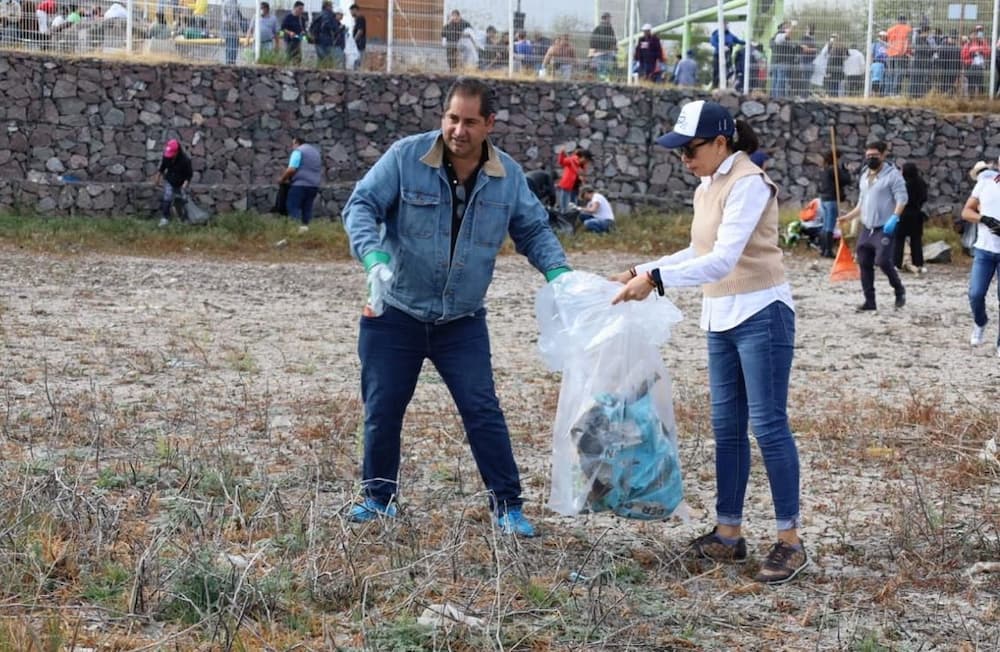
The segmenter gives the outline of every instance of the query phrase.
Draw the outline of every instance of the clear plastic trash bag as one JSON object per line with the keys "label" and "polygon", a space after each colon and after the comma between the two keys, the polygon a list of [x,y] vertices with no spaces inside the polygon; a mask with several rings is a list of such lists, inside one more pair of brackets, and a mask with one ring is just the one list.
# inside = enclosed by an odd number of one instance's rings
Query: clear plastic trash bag
{"label": "clear plastic trash bag", "polygon": [[563,374],[553,431],[552,486],[548,507],[566,516],[586,511],[612,511],[624,517],[640,519],[664,519],[676,512],[683,517],[683,492],[670,378],[658,348],[669,339],[672,326],[683,318],[671,301],[653,294],[644,301],[611,305],[611,300],[623,286],[593,274],[578,271],[564,274],[542,288],[536,298],[536,316],[540,330],[539,351],[549,369]]}

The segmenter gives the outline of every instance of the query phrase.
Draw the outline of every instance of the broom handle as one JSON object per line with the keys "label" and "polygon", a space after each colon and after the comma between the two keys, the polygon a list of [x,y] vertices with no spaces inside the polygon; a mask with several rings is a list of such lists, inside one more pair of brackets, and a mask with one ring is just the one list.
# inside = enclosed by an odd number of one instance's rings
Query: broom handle
{"label": "broom handle", "polygon": [[835,126],[831,125],[830,129],[831,149],[835,183],[835,190],[837,202],[837,210],[839,215],[841,201],[839,181],[839,164],[836,145]]}

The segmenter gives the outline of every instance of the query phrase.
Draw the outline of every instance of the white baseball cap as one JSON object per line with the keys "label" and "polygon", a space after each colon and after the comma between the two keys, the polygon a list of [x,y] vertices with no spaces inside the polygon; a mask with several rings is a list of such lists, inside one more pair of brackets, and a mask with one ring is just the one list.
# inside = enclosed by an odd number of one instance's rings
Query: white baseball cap
{"label": "white baseball cap", "polygon": [[652,30],[652,26],[650,23],[646,23],[642,25],[641,30],[642,31],[650,31]]}

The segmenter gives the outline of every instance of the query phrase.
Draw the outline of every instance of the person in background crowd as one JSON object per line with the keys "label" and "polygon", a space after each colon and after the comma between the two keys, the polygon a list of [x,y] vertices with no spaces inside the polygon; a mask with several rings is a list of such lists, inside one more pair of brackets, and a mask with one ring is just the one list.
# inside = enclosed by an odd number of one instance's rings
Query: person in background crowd
{"label": "person in background crowd", "polygon": [[564,150],[559,150],[557,162],[563,169],[557,188],[560,212],[566,213],[570,204],[576,204],[578,192],[584,181],[584,172],[593,158],[589,150],[579,148],[571,155],[567,155]]}
{"label": "person in background crowd", "polygon": [[38,30],[39,34],[48,35],[50,31],[50,16],[57,14],[57,6],[55,0],[43,0],[36,5],[35,10]]}
{"label": "person in background crowd", "polygon": [[844,64],[848,55],[848,49],[841,43],[837,34],[832,34],[826,47],[827,55],[827,61],[826,70],[824,78],[824,87],[828,96],[837,97],[841,96],[841,87],[844,77]]}
{"label": "person in background crowd", "polygon": [[572,45],[570,37],[567,33],[557,37],[543,59],[542,65],[549,75],[565,80],[571,79],[576,58],[576,52]]}
{"label": "person in background crowd", "polygon": [[467,30],[471,29],[471,24],[464,20],[459,10],[452,10],[449,16],[449,21],[443,26],[441,34],[446,50],[446,55],[448,67],[450,71],[455,71],[459,69],[461,63],[460,56],[460,43]]}
{"label": "person in background crowd", "polygon": [[313,206],[322,180],[323,170],[323,162],[319,151],[313,146],[305,143],[302,137],[296,135],[292,140],[293,150],[286,168],[279,179],[279,184],[290,184],[287,196],[286,207],[289,217],[300,222],[299,232],[307,231],[313,215]]}
{"label": "person in background crowd", "polygon": [[985,37],[985,33],[982,25],[977,25],[974,32],[967,40],[961,51],[961,60],[964,67],[968,86],[968,94],[973,97],[981,96],[986,90],[986,75],[987,67],[991,57],[991,53],[989,44]]}
{"label": "person in background crowd", "polygon": [[921,28],[917,32],[913,48],[913,65],[910,88],[910,97],[922,97],[932,90],[932,82],[934,75],[935,61],[937,54],[934,38],[930,30]]}
{"label": "person in background crowd", "polygon": [[595,233],[607,233],[612,229],[614,222],[614,215],[610,203],[604,195],[595,191],[592,186],[583,186],[580,191],[580,197],[584,204],[580,209],[580,225],[584,230]]}
{"label": "person in background crowd", "polygon": [[835,175],[833,151],[829,151],[824,154],[823,163],[824,165],[820,179],[819,190],[820,207],[822,222],[822,231],[820,237],[820,246],[821,256],[829,258],[835,258],[834,245],[834,234],[840,207],[838,203],[838,198],[844,200],[847,187],[851,184],[851,176],[841,160],[838,164]]}
{"label": "person in background crowd", "polygon": [[749,560],[746,541],[742,534],[743,510],[751,463],[749,431],[753,432],[763,458],[774,508],[777,538],[754,580],[776,585],[790,581],[808,565],[809,557],[797,532],[800,525],[800,466],[796,443],[788,422],[787,404],[795,334],[794,302],[778,244],[778,189],[774,182],[749,160],[746,152],[758,149],[758,137],[747,122],[734,120],[727,110],[715,102],[695,101],[685,104],[672,131],[656,141],[665,147],[680,150],[682,162],[701,182],[695,193],[690,246],[679,252],[634,267],[611,278],[625,285],[612,302],[646,299],[653,289],[662,296],[666,287],[701,286],[703,292],[701,326],[707,333],[712,428],[715,440],[716,526],[690,544],[695,553],[716,562],[741,563]]}
{"label": "person in background crowd", "polygon": [[798,65],[800,54],[800,47],[794,40],[792,23],[786,22],[781,24],[771,43],[772,59],[772,96],[778,98],[789,97],[791,93],[791,77],[794,67]]}
{"label": "person in background crowd", "polygon": [[[522,168],[489,140],[496,118],[493,92],[483,81],[460,77],[447,92],[440,129],[408,137],[394,143],[356,186],[342,213],[352,255],[363,264],[369,280],[369,300],[362,312],[358,338],[364,418],[363,500],[350,511],[351,522],[368,522],[397,515],[401,435],[404,415],[428,357],[455,400],[474,459],[489,495],[491,514],[502,533],[526,537],[536,536],[535,529],[522,512],[522,488],[508,428],[496,394],[484,301],[499,250],[508,234],[521,254],[549,281],[570,270],[561,245],[548,224],[547,212],[528,188]],[[413,204],[410,197],[441,198],[433,203]]]}
{"label": "person in background crowd", "polygon": [[161,218],[159,222],[159,227],[164,227],[169,224],[171,208],[175,198],[187,188],[193,176],[192,162],[176,139],[170,139],[165,145],[161,161],[153,184],[159,184],[162,178],[164,182],[160,205]]}
{"label": "person in background crowd", "polygon": [[535,72],[535,67],[533,63],[533,44],[527,37],[526,32],[522,30],[516,33],[514,45],[515,71],[520,71],[525,70]]}
{"label": "person in background crowd", "polygon": [[347,28],[344,23],[344,12],[337,8],[334,12],[334,17],[336,21],[334,29],[332,52],[333,64],[336,69],[346,69],[346,60]]}
{"label": "person in background crowd", "polygon": [[225,63],[228,65],[234,65],[237,59],[239,48],[239,39],[241,28],[241,15],[238,0],[224,0],[222,6],[222,21],[221,30],[224,46]]}
{"label": "person in background crowd", "polygon": [[872,86],[871,92],[873,96],[881,96],[885,94],[885,89],[886,69],[888,58],[888,47],[886,41],[887,35],[887,31],[883,30],[879,32],[877,40],[872,46],[871,82]]}
{"label": "person in background crowd", "polygon": [[603,12],[600,22],[593,30],[590,39],[590,55],[598,78],[603,81],[609,81],[611,72],[615,65],[615,59],[617,52],[617,40],[611,20],[612,16],[609,12]]}
{"label": "person in background crowd", "polygon": [[[259,6],[259,15],[255,20],[260,20],[260,48],[262,53],[275,51],[278,46],[278,41],[279,25],[276,17],[271,14],[269,2],[261,2]],[[247,39],[254,39],[256,27],[252,20],[247,35]]]}
{"label": "person in background crowd", "polygon": [[791,75],[791,91],[795,97],[808,97],[810,92],[810,84],[814,68],[814,64],[818,51],[815,35],[815,25],[809,24],[799,42],[799,60],[796,72]]}
{"label": "person in background crowd", "polygon": [[323,0],[321,7],[321,11],[318,17],[314,18],[310,31],[317,59],[318,66],[330,66],[334,65],[333,51],[335,35],[339,25],[333,10],[332,0]]}
{"label": "person in background crowd", "polygon": [[665,53],[660,40],[652,31],[652,25],[647,23],[642,26],[642,32],[635,49],[634,58],[638,66],[638,73],[639,79],[651,82],[659,82],[659,67],[665,60]]}
{"label": "person in background crowd", "polygon": [[[1000,177],[995,169],[984,169],[977,177],[976,185],[962,210],[962,218],[968,222],[979,225],[973,251],[974,258],[970,274],[968,295],[974,323],[969,343],[974,347],[983,344],[988,318],[986,303],[986,298],[993,280],[1000,275]],[[1000,334],[996,340],[996,354],[1000,358]],[[1000,281],[998,281],[997,295],[1000,299]]]}
{"label": "person in background crowd", "polygon": [[[906,163],[900,168],[905,182],[908,200],[901,214],[900,221],[894,240],[894,264],[897,269],[904,269],[916,274],[923,274],[927,271],[924,264],[922,237],[927,214],[922,209],[928,198],[928,188],[917,167],[914,163]],[[905,242],[908,237],[910,242],[911,263],[903,263]]]}
{"label": "person in background crowd", "polygon": [[863,94],[866,63],[865,56],[860,50],[850,48],[844,63],[844,94],[851,97],[859,96]]}
{"label": "person in background crowd", "polygon": [[352,35],[358,51],[358,57],[355,63],[355,69],[362,69],[364,64],[364,60],[367,42],[367,22],[365,16],[361,14],[357,4],[353,4],[348,8],[354,21]]}
{"label": "person in background crowd", "polygon": [[861,227],[856,247],[855,256],[860,269],[864,302],[856,310],[860,312],[877,310],[874,276],[874,269],[877,265],[886,276],[895,293],[895,307],[900,310],[906,303],[905,289],[892,261],[893,249],[892,238],[908,199],[905,182],[897,167],[886,160],[887,144],[881,141],[875,141],[865,146],[865,171],[860,172],[858,205],[837,220],[842,224],[860,216]]}
{"label": "person in background crowd", "polygon": [[688,87],[693,87],[697,85],[698,65],[695,59],[695,54],[694,50],[688,50],[684,58],[679,61],[675,67],[673,81],[677,86]]}
{"label": "person in background crowd", "polygon": [[886,31],[886,51],[887,59],[885,89],[885,95],[889,96],[900,95],[902,88],[902,81],[908,70],[910,59],[912,53],[911,40],[912,29],[908,23],[906,15],[900,14],[896,23]]}
{"label": "person in background crowd", "polygon": [[723,20],[723,36],[720,38],[718,27],[710,34],[710,43],[713,48],[713,75],[712,88],[718,88],[720,84],[719,74],[720,62],[720,56],[724,63],[726,71],[726,76],[728,80],[732,66],[731,57],[734,47],[738,45],[745,45],[745,41],[731,33],[726,22]]}
{"label": "person in background crowd", "polygon": [[474,29],[470,27],[464,31],[458,44],[461,67],[464,71],[471,71],[478,68],[480,56],[479,55],[480,50],[476,38],[476,34]]}
{"label": "person in background crowd", "polygon": [[301,64],[302,58],[302,42],[306,35],[307,20],[304,14],[304,1],[296,0],[290,13],[286,14],[281,24],[281,29],[284,39],[286,55],[290,63]]}

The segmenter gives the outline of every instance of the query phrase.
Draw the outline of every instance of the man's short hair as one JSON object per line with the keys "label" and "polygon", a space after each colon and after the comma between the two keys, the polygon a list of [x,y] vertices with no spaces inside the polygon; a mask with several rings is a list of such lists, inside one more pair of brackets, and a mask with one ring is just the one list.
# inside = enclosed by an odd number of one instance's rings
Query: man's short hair
{"label": "man's short hair", "polygon": [[299,7],[305,7],[304,2],[301,1],[303,0],[297,0],[293,5],[293,9]]}
{"label": "man's short hair", "polygon": [[260,4],[259,6],[264,9],[270,10],[270,6],[268,2],[260,2]]}
{"label": "man's short hair", "polygon": [[349,11],[357,10],[358,9],[358,5],[357,4],[353,4],[349,6]]}
{"label": "man's short hair", "polygon": [[486,118],[495,113],[495,99],[491,88],[484,82],[478,79],[463,76],[456,79],[449,89],[445,99],[444,106],[445,110],[450,105],[452,97],[457,94],[469,97],[477,97],[480,101],[480,113],[482,117]]}
{"label": "man's short hair", "polygon": [[579,192],[581,196],[591,194],[595,192],[594,186],[586,185],[582,187]]}
{"label": "man's short hair", "polygon": [[332,8],[332,0],[323,0],[321,7],[323,10]]}
{"label": "man's short hair", "polygon": [[865,149],[874,149],[878,151],[882,154],[886,152],[888,148],[886,143],[883,141],[873,141],[866,144]]}

